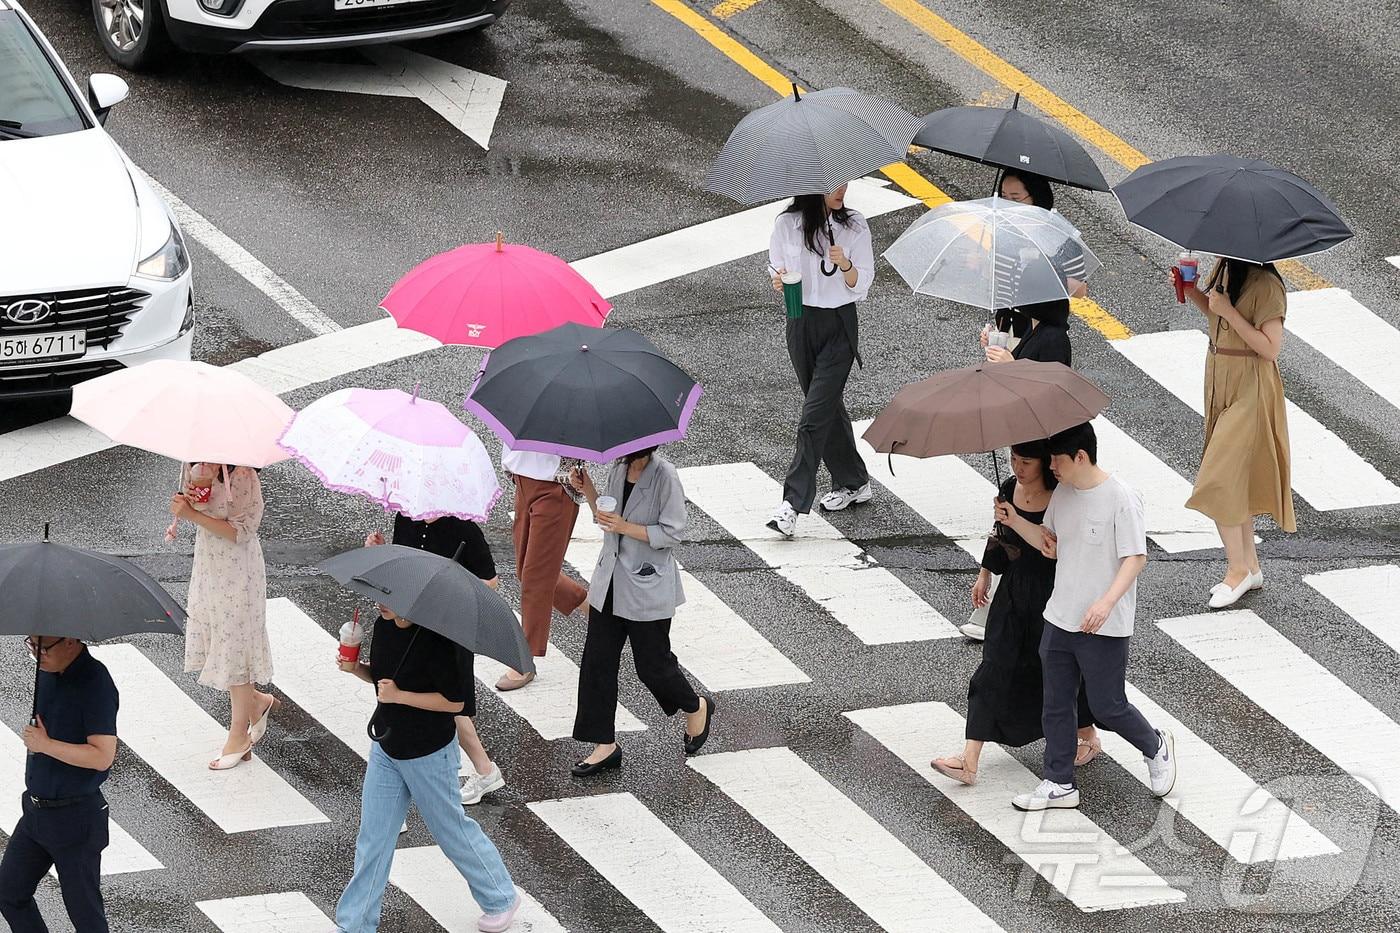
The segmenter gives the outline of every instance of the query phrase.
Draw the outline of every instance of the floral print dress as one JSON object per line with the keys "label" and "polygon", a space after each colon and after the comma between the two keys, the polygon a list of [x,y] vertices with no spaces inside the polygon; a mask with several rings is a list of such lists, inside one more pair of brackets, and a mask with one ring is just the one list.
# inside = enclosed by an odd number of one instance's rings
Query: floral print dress
{"label": "floral print dress", "polygon": [[270,682],[273,674],[270,645],[266,625],[266,576],[264,560],[257,532],[263,515],[264,505],[258,473],[248,467],[235,467],[229,477],[222,474],[214,481],[208,503],[200,507],[205,514],[228,521],[238,533],[234,541],[198,527],[187,604],[188,617],[185,646],[185,672],[199,672],[198,682],[220,691],[239,684]]}

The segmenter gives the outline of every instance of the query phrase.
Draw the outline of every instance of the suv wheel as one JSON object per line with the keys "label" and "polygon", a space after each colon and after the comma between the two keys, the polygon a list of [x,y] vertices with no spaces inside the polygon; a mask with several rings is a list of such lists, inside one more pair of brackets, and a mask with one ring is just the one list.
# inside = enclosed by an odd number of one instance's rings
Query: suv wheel
{"label": "suv wheel", "polygon": [[147,70],[159,64],[165,57],[170,47],[159,0],[91,0],[93,15],[99,37],[109,57],[122,66],[133,71]]}

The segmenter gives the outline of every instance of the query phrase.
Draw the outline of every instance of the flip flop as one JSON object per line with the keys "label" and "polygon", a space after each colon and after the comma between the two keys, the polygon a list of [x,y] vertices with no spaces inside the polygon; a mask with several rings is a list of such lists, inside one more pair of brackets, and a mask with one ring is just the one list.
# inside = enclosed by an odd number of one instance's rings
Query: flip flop
{"label": "flip flop", "polygon": [[[1077,745],[1076,754],[1074,762],[1074,767],[1080,767],[1089,763],[1102,752],[1102,747],[1101,742],[1090,742],[1083,739],[1077,739]],[[1089,753],[1081,760],[1079,752],[1080,747],[1089,749]]]}
{"label": "flip flop", "polygon": [[977,772],[966,770],[965,761],[961,756],[954,756],[948,760],[963,762],[964,767],[956,768],[942,764],[939,759],[931,760],[930,765],[941,774],[968,786],[975,786],[977,779]]}

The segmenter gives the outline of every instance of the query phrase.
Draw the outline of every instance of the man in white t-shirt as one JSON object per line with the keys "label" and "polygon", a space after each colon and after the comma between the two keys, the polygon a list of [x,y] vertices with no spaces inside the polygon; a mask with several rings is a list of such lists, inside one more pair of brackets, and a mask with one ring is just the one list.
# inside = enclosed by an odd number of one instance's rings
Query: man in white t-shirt
{"label": "man in white t-shirt", "polygon": [[1079,806],[1079,792],[1074,784],[1078,691],[1082,680],[1094,721],[1124,737],[1142,753],[1148,764],[1152,794],[1163,798],[1174,786],[1177,766],[1172,735],[1167,731],[1154,729],[1125,696],[1125,673],[1136,608],[1137,578],[1147,563],[1143,502],[1138,492],[1097,466],[1097,441],[1092,425],[1085,423],[1048,438],[1052,471],[1059,480],[1039,529],[1040,541],[1026,540],[1057,562],[1053,591],[1044,613],[1046,622],[1039,649],[1042,664],[1044,753],[1043,780],[1037,788],[1012,800],[1017,809],[1029,811]]}

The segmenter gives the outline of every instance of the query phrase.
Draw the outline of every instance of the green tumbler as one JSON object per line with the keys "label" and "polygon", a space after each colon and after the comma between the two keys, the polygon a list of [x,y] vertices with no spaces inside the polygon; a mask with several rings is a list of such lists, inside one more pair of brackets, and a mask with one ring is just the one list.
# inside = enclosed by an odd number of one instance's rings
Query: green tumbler
{"label": "green tumbler", "polygon": [[799,319],[802,315],[803,301],[801,279],[801,273],[797,271],[786,271],[781,278],[783,285],[783,295],[788,319]]}

